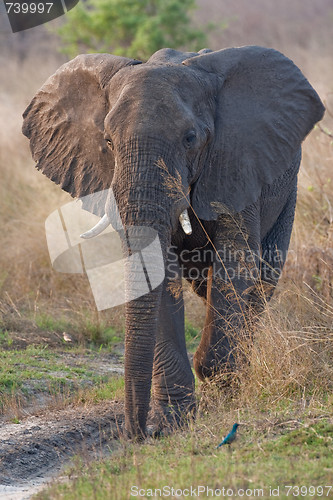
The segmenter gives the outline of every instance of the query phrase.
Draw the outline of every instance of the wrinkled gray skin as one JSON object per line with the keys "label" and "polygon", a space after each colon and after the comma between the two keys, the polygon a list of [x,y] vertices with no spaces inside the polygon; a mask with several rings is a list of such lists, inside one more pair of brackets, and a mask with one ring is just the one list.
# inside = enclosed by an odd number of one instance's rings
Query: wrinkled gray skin
{"label": "wrinkled gray skin", "polygon": [[[44,84],[24,113],[23,133],[29,138],[33,156],[40,170],[73,196],[78,197],[112,187],[125,228],[148,226],[158,232],[163,250],[166,273],[165,281],[154,290],[126,304],[125,375],[126,390],[125,425],[129,436],[145,437],[151,390],[159,427],[165,415],[172,420],[194,409],[194,381],[186,351],[184,336],[184,311],[181,290],[181,273],[191,281],[194,289],[207,303],[207,317],[200,344],[194,358],[194,367],[200,379],[213,376],[218,370],[233,368],[237,346],[237,336],[244,325],[251,306],[257,311],[274,289],[287,252],[294,217],[301,142],[323,115],[324,109],[319,97],[297,67],[279,52],[259,47],[245,47],[214,52],[204,50],[197,54],[164,49],[156,53],[145,63],[106,54],[81,55],[63,66]],[[193,230],[192,235],[185,235],[178,221],[179,215],[187,207]],[[86,208],[102,215],[106,212],[112,221],[112,206],[107,202]],[[244,273],[244,256],[252,253],[253,257],[251,278]],[[128,270],[126,287],[130,290],[135,278]],[[236,257],[225,249],[246,251]],[[166,177],[177,182],[166,182]]]}

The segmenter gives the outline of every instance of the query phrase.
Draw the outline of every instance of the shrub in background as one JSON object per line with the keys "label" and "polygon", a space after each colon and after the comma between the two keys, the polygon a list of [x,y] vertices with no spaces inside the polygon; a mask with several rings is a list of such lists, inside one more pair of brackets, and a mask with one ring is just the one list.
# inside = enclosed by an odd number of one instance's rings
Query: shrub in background
{"label": "shrub in background", "polygon": [[71,57],[81,52],[111,52],[117,55],[146,60],[156,51],[164,47],[177,48],[187,48],[187,50],[198,50],[205,45],[206,37],[203,31],[194,27],[190,15],[191,11],[195,9],[195,0],[88,0],[78,4],[76,8],[66,15],[65,24],[59,28],[58,32],[63,42],[63,51]]}

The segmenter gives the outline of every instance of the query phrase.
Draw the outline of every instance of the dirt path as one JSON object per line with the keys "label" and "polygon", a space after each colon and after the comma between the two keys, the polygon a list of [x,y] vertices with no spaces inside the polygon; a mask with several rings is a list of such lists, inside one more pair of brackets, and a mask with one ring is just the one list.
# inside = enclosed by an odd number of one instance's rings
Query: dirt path
{"label": "dirt path", "polygon": [[46,410],[43,415],[30,417],[18,424],[0,424],[0,499],[13,500],[24,500],[29,498],[40,489],[48,481],[59,474],[63,465],[71,459],[74,454],[81,453],[92,458],[96,458],[115,447],[123,420],[123,406],[119,403],[104,402],[90,407],[71,407],[64,410],[53,411],[48,414]]}

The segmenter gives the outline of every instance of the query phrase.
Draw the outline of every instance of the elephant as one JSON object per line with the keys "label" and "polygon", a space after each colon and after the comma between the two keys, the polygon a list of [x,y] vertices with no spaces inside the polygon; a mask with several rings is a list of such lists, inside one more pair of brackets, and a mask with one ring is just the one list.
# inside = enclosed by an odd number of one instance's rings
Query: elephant
{"label": "elephant", "polygon": [[[297,191],[297,176],[301,159],[301,143],[324,114],[324,107],[318,95],[297,66],[277,50],[256,46],[214,50],[204,49],[197,53],[162,49],[153,54],[147,62],[109,54],[80,55],[60,67],[39,90],[23,114],[23,132],[30,140],[30,146],[37,168],[50,179],[76,198],[112,189],[114,200],[109,197],[84,207],[103,218],[86,237],[97,235],[110,224],[118,227],[113,206],[116,202],[123,229],[122,242],[127,231],[137,227],[150,228],[158,234],[162,251],[165,276],[161,284],[141,296],[127,301],[125,311],[125,433],[131,438],[140,440],[146,437],[149,410],[155,415],[155,430],[174,421],[178,424],[195,412],[195,383],[186,348],[184,329],[183,278],[187,279],[206,305],[206,319],[199,346],[194,356],[193,365],[199,380],[210,379],[222,370],[231,373],[237,363],[237,340],[241,331],[246,330],[249,315],[262,309],[273,293],[285,261],[293,224]],[[125,272],[126,290],[130,291],[136,279],[132,269]]]}

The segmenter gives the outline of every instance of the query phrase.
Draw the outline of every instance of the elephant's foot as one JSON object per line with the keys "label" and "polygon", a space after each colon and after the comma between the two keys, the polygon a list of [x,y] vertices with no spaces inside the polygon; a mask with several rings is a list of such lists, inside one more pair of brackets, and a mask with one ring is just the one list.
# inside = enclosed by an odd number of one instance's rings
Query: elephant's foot
{"label": "elephant's foot", "polygon": [[147,431],[148,435],[156,438],[170,434],[176,429],[186,427],[189,423],[189,422],[195,418],[196,410],[196,404],[194,398],[193,399],[174,404],[170,403],[164,404],[154,401],[152,409],[148,421]]}

